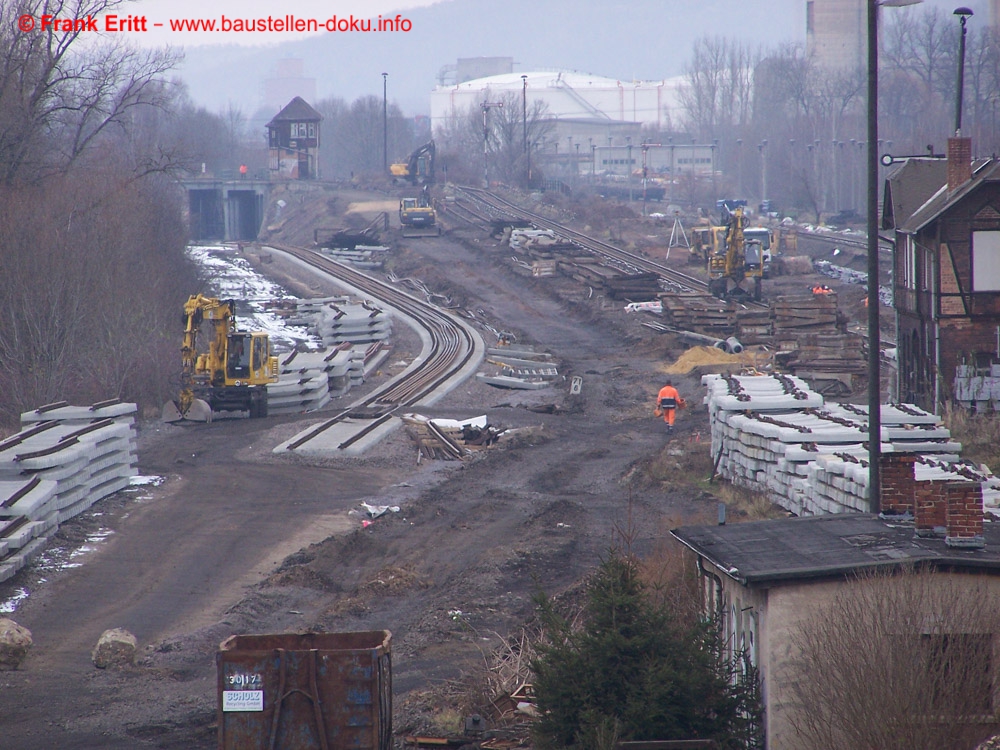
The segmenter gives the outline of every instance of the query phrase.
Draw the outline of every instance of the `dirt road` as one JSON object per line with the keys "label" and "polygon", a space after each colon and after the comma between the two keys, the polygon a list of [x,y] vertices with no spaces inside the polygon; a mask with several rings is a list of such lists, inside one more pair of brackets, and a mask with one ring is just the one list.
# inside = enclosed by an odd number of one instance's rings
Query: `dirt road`
{"label": "dirt road", "polygon": [[[0,673],[0,746],[18,750],[61,748],[211,748],[215,746],[215,651],[221,639],[236,633],[391,629],[396,733],[433,728],[440,706],[426,696],[481,668],[485,653],[531,618],[533,593],[570,591],[626,530],[638,552],[653,550],[672,525],[714,515],[716,500],[690,479],[708,475],[707,424],[695,378],[674,379],[693,406],[681,415],[669,454],[662,423],[650,414],[664,365],[684,349],[645,330],[613,304],[591,299],[587,289],[563,279],[532,280],[512,271],[505,251],[483,235],[457,232],[440,238],[404,241],[393,259],[396,276],[418,277],[436,292],[448,294],[477,320],[518,333],[520,341],[544,346],[557,357],[563,374],[583,376],[582,395],[569,397],[566,387],[528,393],[498,390],[471,380],[427,413],[433,416],[489,416],[491,422],[523,430],[519,437],[468,462],[421,462],[409,437],[400,430],[367,457],[310,462],[272,455],[271,448],[315,418],[277,418],[189,427],[142,426],[139,471],[166,478],[158,487],[108,500],[61,532],[61,544],[72,547],[98,527],[115,531],[108,540],[81,558],[81,566],[52,573],[39,569],[0,587],[0,600],[20,585],[34,591],[13,617],[34,633],[35,646],[21,671]],[[136,668],[95,671],[89,653],[104,628],[123,627],[136,634],[143,650]],[[364,528],[355,512],[361,500],[401,506]]]}

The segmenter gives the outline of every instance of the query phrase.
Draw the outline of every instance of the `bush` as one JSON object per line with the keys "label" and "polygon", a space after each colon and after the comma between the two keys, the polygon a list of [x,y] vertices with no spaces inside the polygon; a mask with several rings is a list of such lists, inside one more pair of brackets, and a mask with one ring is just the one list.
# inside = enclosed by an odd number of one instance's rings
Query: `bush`
{"label": "bush", "polygon": [[638,561],[614,548],[587,583],[587,599],[578,628],[558,613],[550,600],[541,594],[536,599],[549,641],[537,647],[538,656],[533,662],[535,703],[542,714],[534,729],[539,748],[572,746],[591,748],[612,747],[618,740],[645,741],[659,740],[714,739],[724,748],[751,747],[747,727],[758,724],[759,709],[749,702],[755,699],[755,685],[746,691],[722,656],[721,645],[715,625],[702,619],[687,622],[676,609],[658,605],[642,583]]}

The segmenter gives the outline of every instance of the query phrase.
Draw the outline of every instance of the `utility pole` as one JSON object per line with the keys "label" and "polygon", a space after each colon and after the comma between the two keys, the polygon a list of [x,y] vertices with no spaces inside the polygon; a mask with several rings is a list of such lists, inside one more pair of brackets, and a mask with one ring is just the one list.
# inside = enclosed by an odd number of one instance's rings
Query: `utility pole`
{"label": "utility pole", "polygon": [[962,110],[964,81],[964,61],[966,45],[966,29],[967,17],[973,15],[973,11],[966,7],[961,7],[953,11],[953,15],[959,16],[961,30],[960,34],[959,49],[959,59],[957,83],[957,95],[955,115],[955,138],[961,137]]}
{"label": "utility pole", "polygon": [[483,132],[484,154],[484,177],[485,187],[489,190],[489,174],[488,170],[489,160],[488,144],[489,140],[488,113],[491,108],[498,107],[503,107],[503,102],[482,102],[481,107],[483,114]]}
{"label": "utility pole", "polygon": [[628,176],[629,198],[629,205],[631,205],[633,199],[632,188],[632,169],[631,165],[632,161],[632,151],[631,136],[626,136],[627,148],[627,170]]}
{"label": "utility pole", "polygon": [[530,186],[531,175],[530,172],[530,150],[528,146],[527,129],[526,100],[527,74],[521,75],[522,83],[522,112],[523,134],[523,149],[526,159],[527,186]]}
{"label": "utility pole", "polygon": [[663,145],[659,143],[648,143],[644,141],[641,145],[642,155],[642,174],[643,202],[642,215],[646,216],[647,190],[647,179],[648,175],[647,154],[650,147],[660,147]]}
{"label": "utility pole", "polygon": [[388,175],[387,138],[387,72],[382,72],[383,82],[383,173]]}

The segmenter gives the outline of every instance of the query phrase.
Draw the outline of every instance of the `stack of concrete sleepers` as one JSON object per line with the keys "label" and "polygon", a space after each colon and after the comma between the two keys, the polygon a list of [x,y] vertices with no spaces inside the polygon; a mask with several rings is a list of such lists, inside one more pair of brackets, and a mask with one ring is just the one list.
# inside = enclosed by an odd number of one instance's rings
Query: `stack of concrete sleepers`
{"label": "stack of concrete sleepers", "polygon": [[127,486],[137,470],[135,422],[135,404],[106,402],[89,407],[56,405],[21,414],[22,431],[0,442],[0,581],[10,577],[40,551],[46,540],[61,523],[86,510],[99,500]]}
{"label": "stack of concrete sleepers", "polygon": [[279,361],[279,382],[268,386],[268,409],[270,414],[283,414],[315,411],[327,405],[331,399],[344,394],[354,385],[361,385],[369,375],[383,363],[390,349],[381,341],[368,344],[353,345],[346,343],[327,349],[316,351],[294,351]]}
{"label": "stack of concrete sleepers", "polygon": [[331,396],[330,391],[329,362],[338,352],[323,350],[306,352],[296,351],[279,360],[279,382],[267,385],[268,397],[268,413],[273,414],[283,414],[313,411],[321,408],[329,403]]}
{"label": "stack of concrete sleepers", "polygon": [[[803,381],[785,376],[729,376],[709,375],[704,377],[712,427],[712,448],[719,474],[733,482],[769,495],[776,502],[796,514],[814,514],[867,509],[867,413],[864,407],[847,404],[823,405],[822,397],[809,389]],[[918,453],[925,465],[952,466],[957,472],[960,448],[937,417],[909,404],[882,405],[881,451]]]}
{"label": "stack of concrete sleepers", "polygon": [[333,346],[342,343],[367,344],[388,339],[391,334],[391,317],[388,312],[369,302],[351,302],[349,303],[328,303],[320,307],[316,312],[310,330],[322,340],[325,345]]}

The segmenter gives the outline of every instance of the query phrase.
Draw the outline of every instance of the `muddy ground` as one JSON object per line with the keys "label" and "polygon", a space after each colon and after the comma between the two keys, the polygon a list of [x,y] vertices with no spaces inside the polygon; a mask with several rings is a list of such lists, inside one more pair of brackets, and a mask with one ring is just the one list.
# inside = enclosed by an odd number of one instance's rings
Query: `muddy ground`
{"label": "muddy ground", "polygon": [[[698,372],[673,378],[690,403],[671,438],[650,411],[666,367],[685,351],[685,344],[642,327],[635,316],[566,278],[532,279],[510,263],[509,253],[483,231],[454,224],[440,239],[396,240],[391,269],[397,276],[418,278],[434,291],[449,295],[464,315],[552,352],[564,375],[584,378],[580,396],[568,395],[568,382],[540,392],[505,391],[470,380],[423,414],[464,418],[485,413],[494,424],[519,429],[515,437],[464,462],[417,461],[416,446],[402,429],[363,458],[310,460],[272,454],[271,448],[318,419],[313,415],[179,427],[142,421],[139,446],[140,474],[164,478],[161,485],[122,492],[60,529],[45,560],[0,587],[0,600],[29,591],[11,617],[33,631],[35,646],[19,671],[0,673],[0,747],[19,750],[59,748],[211,748],[216,746],[216,653],[219,642],[235,633],[391,630],[394,724],[399,744],[410,733],[452,734],[465,713],[484,708],[474,698],[492,651],[531,624],[536,592],[571,597],[604,553],[624,538],[642,555],[658,553],[672,525],[715,518],[719,485],[706,482],[711,466]],[[306,242],[309,222],[345,222],[347,207],[386,196],[342,193],[301,197],[271,229],[275,240]],[[122,626],[137,635],[141,652],[134,668],[96,670],[89,653],[104,629]],[[325,294],[327,285],[273,262],[261,267],[304,294]],[[632,237],[656,252],[655,225],[636,219]],[[364,525],[360,501],[400,507]],[[418,344],[402,331],[389,362],[410,358]],[[770,283],[801,291],[815,281],[804,277]]]}

